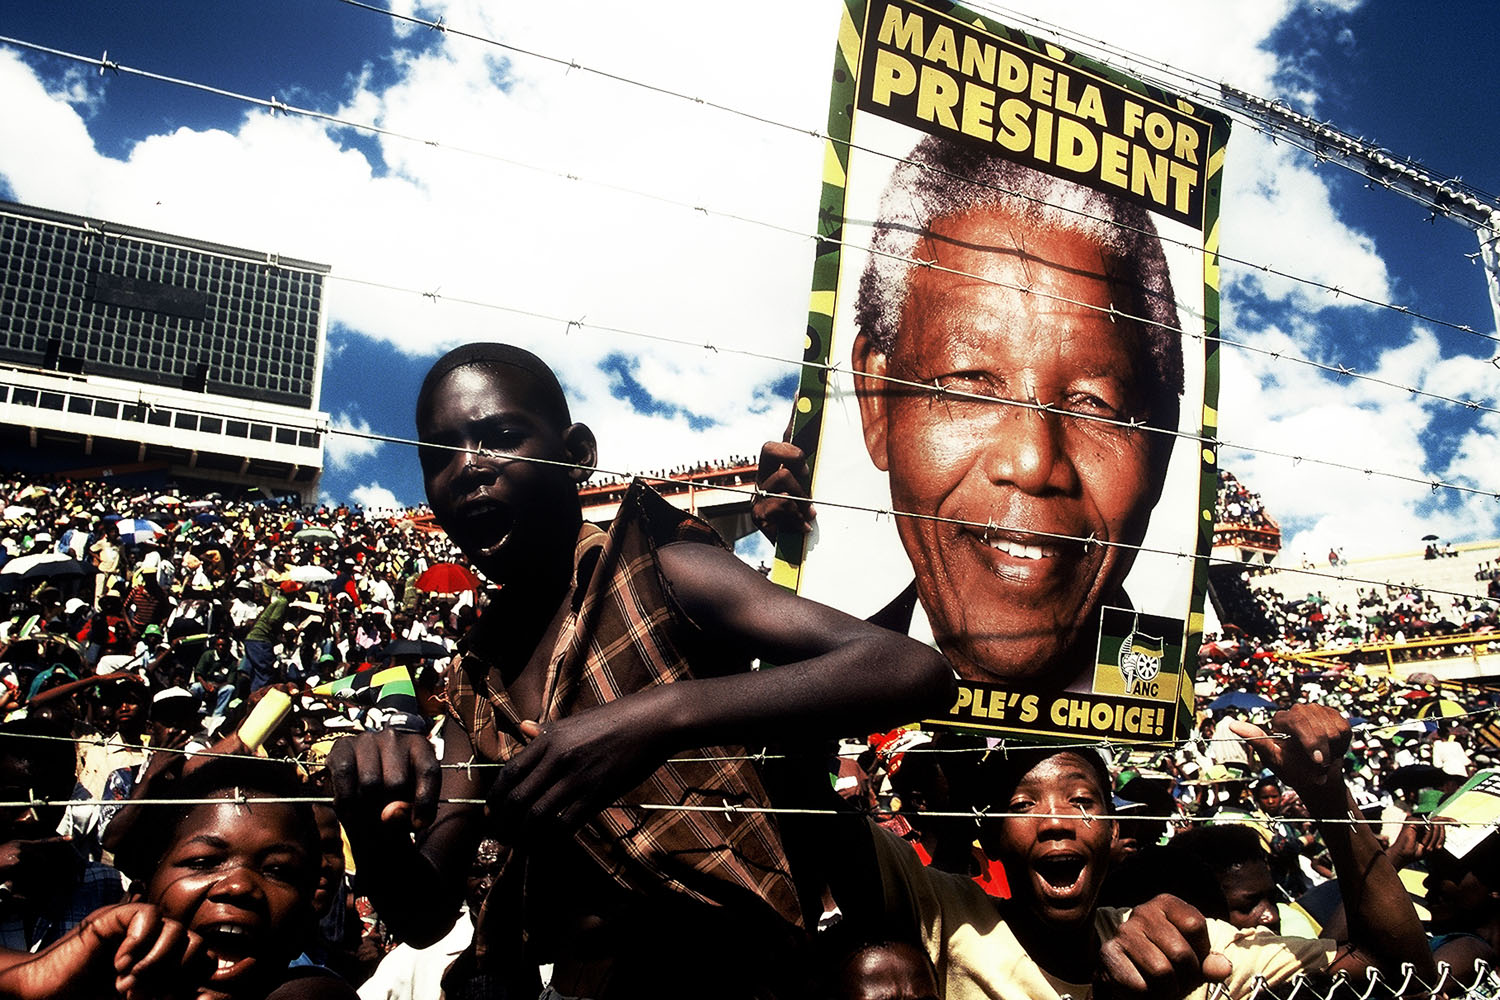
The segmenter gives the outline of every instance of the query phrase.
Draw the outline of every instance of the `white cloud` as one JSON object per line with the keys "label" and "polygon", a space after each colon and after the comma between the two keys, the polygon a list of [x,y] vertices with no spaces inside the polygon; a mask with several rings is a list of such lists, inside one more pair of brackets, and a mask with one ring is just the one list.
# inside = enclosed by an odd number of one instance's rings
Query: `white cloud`
{"label": "white cloud", "polygon": [[[399,81],[378,87],[372,72],[352,80],[337,114],[435,140],[438,145],[376,138],[384,169],[376,169],[337,127],[247,109],[229,130],[178,130],[142,138],[123,161],[99,153],[88,125],[107,115],[110,88],[140,85],[129,78],[41,80],[12,53],[0,48],[0,171],[21,201],[330,263],[329,319],[422,358],[462,340],[504,338],[536,349],[559,368],[579,418],[595,426],[605,468],[638,471],[751,451],[785,426],[784,403],[767,403],[766,386],[795,369],[730,353],[731,349],[800,356],[812,247],[821,165],[826,92],[841,4],[835,0],[772,0],[756,5],[656,3],[649,18],[633,3],[507,4],[460,0],[422,6],[423,16],[789,124],[786,130],[450,35],[428,51],[398,54]],[[1430,476],[1423,440],[1443,417],[1431,402],[1228,349],[1224,366],[1223,435],[1238,443]],[[1377,247],[1331,196],[1326,168],[1238,126],[1227,158],[1222,229],[1224,252],[1376,298],[1389,298],[1395,282]],[[1293,0],[1218,5],[1209,17],[1191,0],[1129,5],[1110,0],[1025,4],[1041,18],[1257,94],[1296,86],[1299,103],[1317,105],[1316,81],[1269,48],[1273,32],[1303,6]],[[1275,513],[1304,527],[1298,545],[1404,536],[1419,519],[1493,526],[1493,511],[1461,500],[1434,507],[1429,489],[1225,449],[1225,463],[1266,494]],[[1322,314],[1365,315],[1369,307],[1257,270],[1225,266],[1225,328],[1230,338],[1328,359],[1338,352],[1313,321]],[[1378,358],[1384,371],[1417,373],[1434,392],[1486,394],[1492,369],[1442,349],[1430,331],[1415,330],[1405,345]],[[646,416],[619,402],[597,362],[616,351],[636,359],[635,376],[650,393],[714,424],[695,432],[682,414]],[[1500,423],[1490,417],[1454,433],[1454,456],[1438,474],[1458,477],[1497,467]],[[329,468],[347,469],[379,446],[350,436],[328,436]],[[338,280],[363,277],[438,293],[431,299]],[[389,489],[370,483],[354,493],[368,506],[395,502]],[[545,320],[461,304],[462,297],[555,316]],[[692,210],[699,205],[784,227],[789,234]],[[370,33],[382,45],[414,32],[394,20]],[[690,348],[632,338],[604,326],[683,340]],[[368,430],[365,414],[340,413],[334,426]],[[644,198],[588,181],[649,193]]]}
{"label": "white cloud", "polygon": [[1225,235],[1223,252],[1236,259],[1262,265],[1306,281],[1297,281],[1254,267],[1225,263],[1226,292],[1259,295],[1306,313],[1328,308],[1368,308],[1353,298],[1334,294],[1307,281],[1317,282],[1379,301],[1390,301],[1391,291],[1386,267],[1372,240],[1339,216],[1322,173],[1340,168],[1328,166],[1315,170],[1306,155],[1286,144],[1273,144],[1260,134],[1244,128],[1231,132],[1231,154],[1226,160],[1224,198],[1220,224]]}
{"label": "white cloud", "polygon": [[[1223,371],[1220,404],[1222,441],[1250,448],[1221,447],[1220,462],[1265,498],[1269,510],[1283,522],[1285,553],[1319,559],[1331,548],[1342,548],[1350,558],[1411,550],[1421,535],[1432,532],[1451,539],[1488,538],[1500,533],[1500,506],[1488,499],[1430,485],[1435,481],[1476,486],[1488,480],[1500,453],[1500,420],[1489,414],[1460,436],[1455,457],[1442,468],[1433,468],[1424,441],[1432,435],[1447,433],[1460,410],[1427,397],[1393,390],[1365,380],[1333,377],[1312,368],[1230,349]],[[1459,396],[1483,392],[1485,360],[1461,355],[1444,357],[1437,336],[1428,328],[1415,326],[1406,342],[1382,352],[1369,374],[1427,391]],[[1242,333],[1241,339],[1270,351],[1297,352],[1310,333],[1270,328]],[[1385,472],[1412,478],[1414,482],[1400,481]]]}
{"label": "white cloud", "polygon": [[367,420],[344,413],[336,413],[330,419],[329,432],[324,439],[325,460],[329,468],[342,471],[352,468],[357,462],[377,454],[382,447],[382,442],[366,437],[372,430]]}
{"label": "white cloud", "polygon": [[405,505],[401,503],[391,490],[373,482],[359,486],[351,491],[350,500],[364,508],[367,513],[403,510]]}

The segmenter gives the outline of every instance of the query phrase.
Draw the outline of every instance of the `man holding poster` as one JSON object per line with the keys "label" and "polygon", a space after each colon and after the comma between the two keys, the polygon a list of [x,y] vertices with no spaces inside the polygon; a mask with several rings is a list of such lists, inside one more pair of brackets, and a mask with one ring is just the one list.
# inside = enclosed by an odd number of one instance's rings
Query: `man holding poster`
{"label": "man holding poster", "polygon": [[839,47],[829,149],[840,170],[826,169],[822,218],[840,222],[816,268],[806,359],[820,366],[803,372],[787,458],[805,451],[821,513],[803,551],[783,545],[774,577],[806,595],[938,645],[960,676],[959,699],[940,723],[984,731],[1131,741],[1172,739],[1190,718],[1191,664],[1204,592],[1215,470],[1211,441],[1216,386],[1214,220],[1226,122],[1215,114],[959,8],[934,9],[914,0],[851,3],[860,45]]}

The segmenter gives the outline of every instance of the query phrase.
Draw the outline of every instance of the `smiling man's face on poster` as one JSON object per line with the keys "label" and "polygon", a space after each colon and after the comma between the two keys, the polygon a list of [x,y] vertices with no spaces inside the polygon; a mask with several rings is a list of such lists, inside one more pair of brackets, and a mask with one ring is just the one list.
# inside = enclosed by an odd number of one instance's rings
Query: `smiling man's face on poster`
{"label": "smiling man's face on poster", "polygon": [[[1105,601],[1122,604],[1121,586],[1161,488],[1153,458],[1171,444],[1132,424],[1153,424],[1150,365],[1142,360],[1143,337],[1135,324],[1111,319],[1111,304],[1140,300],[1139,290],[1127,287],[1131,270],[1078,228],[1037,228],[1004,207],[992,206],[933,221],[915,249],[936,266],[912,270],[893,344],[860,332],[853,353],[866,447],[874,464],[889,475],[892,506],[911,515],[896,524],[937,642],[962,678],[985,681],[1026,680],[1045,686],[1066,686],[1093,661],[1094,639],[1088,628]],[[923,392],[903,383],[917,383],[943,392]]]}

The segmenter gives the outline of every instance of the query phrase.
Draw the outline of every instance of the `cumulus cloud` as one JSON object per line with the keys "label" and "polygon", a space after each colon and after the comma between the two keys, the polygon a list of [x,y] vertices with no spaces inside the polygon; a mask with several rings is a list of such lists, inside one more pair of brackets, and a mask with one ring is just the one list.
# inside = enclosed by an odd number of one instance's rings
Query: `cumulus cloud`
{"label": "cumulus cloud", "polygon": [[1331,309],[1369,308],[1350,296],[1333,294],[1326,286],[1342,289],[1368,299],[1390,301],[1391,287],[1385,264],[1373,240],[1339,214],[1325,178],[1304,153],[1286,144],[1273,144],[1264,136],[1245,128],[1232,133],[1232,158],[1226,159],[1224,200],[1221,217],[1225,255],[1280,271],[1225,263],[1226,292],[1287,305],[1302,313]]}
{"label": "cumulus cloud", "polygon": [[405,505],[399,501],[392,491],[375,482],[358,486],[350,491],[350,501],[361,506],[368,512],[384,512],[404,509]]}
{"label": "cumulus cloud", "polygon": [[365,419],[345,413],[336,413],[330,420],[329,431],[324,440],[325,462],[329,468],[342,471],[351,469],[355,464],[378,453],[383,443],[365,436],[371,432],[370,423]]}
{"label": "cumulus cloud", "polygon": [[[769,0],[754,7],[662,1],[644,18],[639,6],[595,0],[563,6],[454,0],[420,6],[422,16],[785,124],[783,128],[452,35],[439,36],[371,14],[371,60],[390,71],[355,73],[329,113],[428,141],[360,136],[341,126],[247,108],[228,113],[217,129],[178,128],[140,136],[123,159],[101,154],[89,128],[109,116],[109,90],[140,81],[34,70],[9,50],[0,49],[0,174],[20,201],[330,263],[329,322],[422,359],[463,340],[504,338],[536,350],[559,368],[577,416],[598,432],[604,469],[635,472],[750,451],[785,427],[787,401],[778,394],[801,352],[821,170],[828,76],[842,4],[835,0]],[[1222,411],[1225,438],[1256,447],[1335,457],[1349,465],[1459,478],[1495,464],[1500,428],[1490,416],[1459,428],[1432,402],[1255,355],[1225,351]],[[1226,165],[1222,231],[1226,253],[1377,299],[1397,285],[1373,239],[1341,211],[1326,174],[1300,153],[1237,127]],[[1125,6],[1110,0],[1038,3],[1024,5],[1038,17],[1138,54],[1117,59],[1121,68],[1161,74],[1163,63],[1265,95],[1287,94],[1315,108],[1319,89],[1295,54],[1274,51],[1274,33],[1309,8],[1295,0],[1219,5],[1209,17],[1191,0]],[[1402,535],[1423,518],[1458,528],[1479,509],[1463,499],[1434,502],[1428,489],[1225,448],[1225,462],[1262,491],[1301,544]],[[1259,269],[1225,266],[1225,336],[1327,360],[1350,346],[1328,336],[1324,324],[1373,317],[1372,308]],[[1415,372],[1435,391],[1485,393],[1484,371],[1418,328],[1395,347],[1358,357],[1362,367]],[[328,435],[329,471],[349,471],[379,447],[356,437]],[[357,414],[331,399],[335,428],[370,430],[373,403]],[[390,489],[369,483],[352,494],[370,507],[397,501]],[[1452,441],[1435,471],[1426,449],[1435,433]],[[621,397],[619,354],[639,392]],[[1318,16],[1336,20],[1358,0],[1338,0]],[[292,78],[270,82],[279,94],[303,94]],[[405,426],[411,400],[390,400]]]}
{"label": "cumulus cloud", "polygon": [[[1486,412],[1465,431],[1452,430],[1464,408],[1364,380],[1336,377],[1307,366],[1283,363],[1273,356],[1230,351],[1221,388],[1221,463],[1263,495],[1269,510],[1282,521],[1286,553],[1318,559],[1331,548],[1341,548],[1351,557],[1410,550],[1429,531],[1454,540],[1494,537],[1500,530],[1500,507],[1489,497],[1447,488],[1447,483],[1483,490],[1500,452],[1500,419]],[[1369,374],[1427,392],[1463,398],[1484,395],[1485,360],[1461,354],[1444,356],[1441,343],[1430,328],[1414,326],[1404,341],[1380,352]],[[1290,330],[1273,325],[1241,333],[1244,341],[1269,352],[1295,353],[1313,334],[1306,319]],[[1429,443],[1433,435],[1458,437],[1451,460],[1434,464]]]}

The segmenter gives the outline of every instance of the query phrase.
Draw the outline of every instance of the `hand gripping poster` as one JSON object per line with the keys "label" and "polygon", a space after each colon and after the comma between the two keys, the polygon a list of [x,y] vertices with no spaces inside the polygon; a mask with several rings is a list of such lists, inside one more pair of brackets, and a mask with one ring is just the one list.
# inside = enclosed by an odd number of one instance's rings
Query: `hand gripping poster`
{"label": "hand gripping poster", "polygon": [[959,699],[936,724],[997,735],[1121,742],[1165,741],[1187,733],[1213,523],[1217,373],[1217,209],[1228,122],[1221,115],[953,4],[912,0],[847,0],[836,55],[811,310],[791,438],[809,455],[817,517],[810,536],[781,542],[772,578],[811,598],[937,645],[960,675]]}

